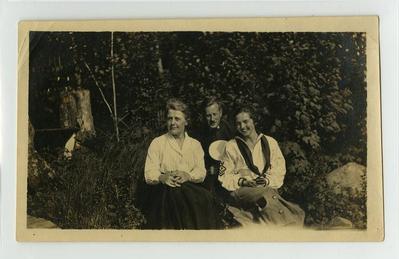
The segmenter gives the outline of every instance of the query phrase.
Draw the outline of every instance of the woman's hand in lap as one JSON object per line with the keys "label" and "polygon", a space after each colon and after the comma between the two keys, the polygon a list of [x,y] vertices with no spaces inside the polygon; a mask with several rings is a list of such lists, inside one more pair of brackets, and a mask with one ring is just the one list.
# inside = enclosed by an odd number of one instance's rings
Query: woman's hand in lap
{"label": "woman's hand in lap", "polygon": [[180,183],[177,181],[177,177],[174,175],[170,173],[165,173],[160,175],[159,180],[161,183],[171,187],[180,187]]}
{"label": "woman's hand in lap", "polygon": [[250,180],[244,179],[241,184],[241,186],[246,187],[256,187],[257,185],[257,184],[255,180]]}
{"label": "woman's hand in lap", "polygon": [[181,184],[185,182],[190,181],[191,177],[190,176],[187,172],[176,170],[177,171],[173,171],[172,174],[177,183]]}
{"label": "woman's hand in lap", "polygon": [[257,177],[255,180],[256,184],[259,186],[266,186],[267,184],[267,180],[263,177]]}

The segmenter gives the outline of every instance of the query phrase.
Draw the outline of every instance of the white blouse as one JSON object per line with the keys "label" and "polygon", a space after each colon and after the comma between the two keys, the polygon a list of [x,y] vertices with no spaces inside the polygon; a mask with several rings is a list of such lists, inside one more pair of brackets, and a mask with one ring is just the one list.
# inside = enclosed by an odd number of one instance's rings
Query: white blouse
{"label": "white blouse", "polygon": [[[225,153],[222,159],[222,164],[219,177],[218,178],[224,188],[230,191],[237,190],[239,187],[238,182],[240,178],[244,178],[248,180],[253,180],[259,176],[253,172],[241,173],[237,173],[242,169],[249,170],[242,155],[241,154],[235,139],[233,139],[227,142]],[[266,177],[269,182],[268,186],[276,189],[281,187],[283,183],[286,171],[285,160],[279,147],[277,142],[274,138],[265,135],[269,145],[270,151],[270,161],[271,167],[266,172]],[[261,142],[261,138],[264,134],[259,134],[253,150],[251,151],[253,162],[258,168],[261,173],[263,171],[265,164],[265,159],[262,151]]]}
{"label": "white blouse", "polygon": [[167,133],[154,139],[151,143],[149,147],[146,159],[144,176],[147,183],[150,184],[159,184],[159,177],[161,174],[177,170],[187,172],[191,177],[190,181],[198,183],[203,182],[206,175],[206,171],[204,163],[204,153],[200,142],[190,137],[185,132],[185,138],[181,149],[174,137],[168,133]]}

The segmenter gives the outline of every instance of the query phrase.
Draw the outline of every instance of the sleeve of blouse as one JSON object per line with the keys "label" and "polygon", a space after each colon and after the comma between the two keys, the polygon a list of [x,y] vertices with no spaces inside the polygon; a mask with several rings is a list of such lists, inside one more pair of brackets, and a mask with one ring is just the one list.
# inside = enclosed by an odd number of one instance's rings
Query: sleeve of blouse
{"label": "sleeve of blouse", "polygon": [[226,144],[226,148],[224,156],[223,156],[219,175],[218,179],[221,183],[222,187],[230,191],[233,191],[239,188],[238,181],[240,179],[240,175],[235,172],[237,171],[236,164],[236,159],[237,159],[234,155],[234,150],[233,143],[229,142]]}
{"label": "sleeve of blouse", "polygon": [[266,176],[266,177],[269,181],[269,186],[272,188],[276,189],[280,188],[283,184],[284,178],[286,173],[286,169],[285,160],[277,142],[277,141],[272,138],[269,138],[268,141],[269,141],[271,157],[271,167]]}
{"label": "sleeve of blouse", "polygon": [[192,182],[199,183],[203,182],[206,176],[206,172],[204,160],[204,152],[200,143],[198,142],[194,145],[194,162],[195,164],[193,169],[190,173],[191,179]]}
{"label": "sleeve of blouse", "polygon": [[159,177],[161,173],[160,170],[160,145],[159,141],[156,140],[158,139],[154,139],[149,146],[146,158],[145,165],[144,174],[146,183],[151,184],[158,184],[159,182]]}

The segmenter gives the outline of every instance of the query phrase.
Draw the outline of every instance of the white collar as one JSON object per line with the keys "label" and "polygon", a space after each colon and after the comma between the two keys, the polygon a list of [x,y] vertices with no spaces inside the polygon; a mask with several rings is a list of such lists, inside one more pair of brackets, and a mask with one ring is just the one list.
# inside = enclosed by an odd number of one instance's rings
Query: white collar
{"label": "white collar", "polygon": [[181,149],[177,142],[174,136],[172,135],[168,132],[169,133],[166,133],[168,141],[171,147],[176,151],[181,154],[184,148],[187,144],[190,138],[186,131],[185,133],[185,137]]}
{"label": "white collar", "polygon": [[[255,142],[255,144],[263,137],[261,136],[265,136],[261,133],[259,133]],[[238,136],[236,136],[236,137],[246,143],[246,142],[242,137]]]}

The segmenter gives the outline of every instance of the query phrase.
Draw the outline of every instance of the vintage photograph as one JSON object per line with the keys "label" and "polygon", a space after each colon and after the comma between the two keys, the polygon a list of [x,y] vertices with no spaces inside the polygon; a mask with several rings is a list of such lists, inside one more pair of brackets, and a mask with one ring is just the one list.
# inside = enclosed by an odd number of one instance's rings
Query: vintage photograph
{"label": "vintage photograph", "polygon": [[[237,240],[246,240],[245,235],[239,236],[240,230],[260,234],[259,238],[275,231],[309,232],[314,240],[318,234],[338,240],[340,231],[378,240],[383,235],[382,216],[382,172],[379,127],[379,79],[369,81],[378,74],[378,39],[370,45],[368,32],[358,23],[359,30],[349,30],[336,18],[341,27],[323,29],[323,17],[318,30],[295,29],[295,21],[283,23],[286,30],[267,28],[268,20],[247,20],[250,29],[241,29],[237,22],[229,25],[231,29],[221,29],[211,22],[159,29],[155,26],[138,29],[101,28],[103,21],[92,28],[64,23],[57,30],[57,23],[47,26],[30,26],[24,23],[23,52],[20,46],[20,98],[23,90],[25,105],[19,110],[19,147],[26,156],[19,156],[18,189],[18,214],[24,233],[35,233],[23,239],[33,239],[43,230],[61,234],[70,229],[79,241],[79,231],[110,230],[123,233],[161,233],[188,232],[192,237],[203,230],[212,231],[222,242],[224,236],[234,232]],[[365,22],[378,23],[375,17],[363,17]]]}

